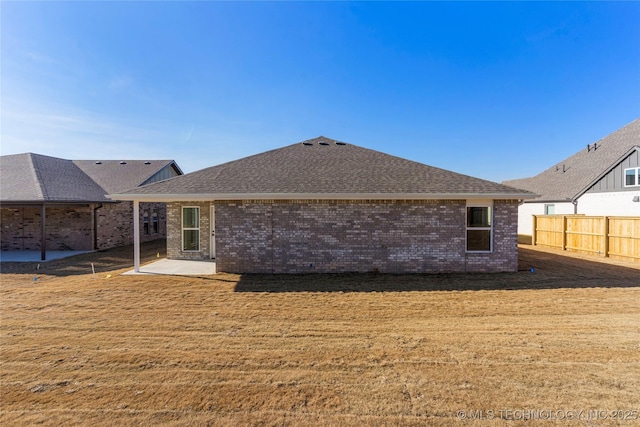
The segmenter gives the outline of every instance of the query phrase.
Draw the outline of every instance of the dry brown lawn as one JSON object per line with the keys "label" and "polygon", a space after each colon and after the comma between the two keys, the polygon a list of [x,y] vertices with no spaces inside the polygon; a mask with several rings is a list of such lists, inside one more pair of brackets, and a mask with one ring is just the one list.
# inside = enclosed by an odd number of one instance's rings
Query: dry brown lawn
{"label": "dry brown lawn", "polygon": [[[640,426],[640,276],[638,265],[609,262],[521,247],[521,272],[507,274],[405,275],[362,274],[273,276],[220,274],[206,277],[120,276],[131,263],[130,248],[88,255],[42,264],[3,264],[0,288],[0,425],[266,425],[549,426]],[[145,245],[144,260],[152,260],[162,246]],[[91,275],[91,261],[98,272]]]}

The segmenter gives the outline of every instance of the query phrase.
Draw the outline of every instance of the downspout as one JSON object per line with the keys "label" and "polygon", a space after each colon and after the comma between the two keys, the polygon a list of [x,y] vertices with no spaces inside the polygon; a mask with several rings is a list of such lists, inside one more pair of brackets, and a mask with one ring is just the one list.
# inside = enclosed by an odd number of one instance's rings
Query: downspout
{"label": "downspout", "polygon": [[573,204],[574,208],[574,215],[577,215],[578,213],[578,200],[576,199],[574,200],[572,200],[571,203]]}

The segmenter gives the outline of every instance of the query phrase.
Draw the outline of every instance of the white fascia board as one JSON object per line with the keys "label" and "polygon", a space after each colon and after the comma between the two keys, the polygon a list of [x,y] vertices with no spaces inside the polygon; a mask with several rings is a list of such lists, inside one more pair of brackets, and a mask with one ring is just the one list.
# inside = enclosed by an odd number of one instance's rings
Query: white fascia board
{"label": "white fascia board", "polygon": [[161,202],[204,201],[227,200],[455,200],[484,199],[517,200],[532,199],[539,196],[529,193],[231,193],[227,194],[114,194],[106,196],[113,200],[124,201]]}

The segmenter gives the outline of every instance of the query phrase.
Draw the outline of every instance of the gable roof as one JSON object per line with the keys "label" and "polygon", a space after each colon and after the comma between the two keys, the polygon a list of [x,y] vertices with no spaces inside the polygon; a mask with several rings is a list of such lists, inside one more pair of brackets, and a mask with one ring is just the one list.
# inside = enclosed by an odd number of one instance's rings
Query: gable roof
{"label": "gable roof", "polygon": [[124,193],[109,195],[116,200],[151,200],[162,201],[268,199],[372,199],[493,198],[517,199],[531,197],[530,193],[492,182],[456,173],[327,138],[323,136],[208,168],[161,182],[134,189]]}
{"label": "gable roof", "polygon": [[165,167],[172,167],[181,176],[181,171],[173,160],[155,160],[151,161],[133,160],[127,160],[123,161],[111,160],[96,161],[92,160],[74,160],[73,162],[107,192],[105,194],[125,191],[140,186],[146,183]]}
{"label": "gable roof", "polygon": [[114,202],[105,196],[111,191],[123,191],[139,185],[173,161],[155,161],[150,163],[151,169],[141,167],[142,161],[126,161],[126,165],[122,165],[118,162],[104,161],[99,164],[95,161],[75,161],[31,153],[0,156],[0,202],[5,204],[40,203],[95,203]]}
{"label": "gable roof", "polygon": [[541,195],[530,202],[553,201],[573,201],[585,192],[603,176],[628,156],[634,150],[640,149],[640,119],[637,119],[622,128],[586,147],[575,154],[533,177],[502,182],[506,185],[524,189]]}

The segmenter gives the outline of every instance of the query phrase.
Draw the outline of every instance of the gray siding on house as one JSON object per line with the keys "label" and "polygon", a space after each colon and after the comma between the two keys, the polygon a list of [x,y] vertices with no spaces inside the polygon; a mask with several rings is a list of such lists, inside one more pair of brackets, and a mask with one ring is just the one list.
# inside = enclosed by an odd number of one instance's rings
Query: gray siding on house
{"label": "gray siding on house", "polygon": [[182,174],[175,168],[174,163],[166,166],[151,177],[142,183],[141,185],[145,185],[171,178]]}
{"label": "gray siding on house", "polygon": [[628,168],[640,167],[640,151],[636,149],[620,163],[610,171],[586,192],[589,193],[617,192],[626,191],[638,191],[638,187],[625,187],[624,184],[625,177],[624,170]]}
{"label": "gray siding on house", "polygon": [[530,191],[540,196],[526,203],[569,201],[573,201],[587,191],[596,192],[627,191],[621,184],[621,175],[608,177],[606,183],[600,183],[602,177],[607,173],[633,150],[637,150],[640,143],[640,119],[637,119],[602,139],[583,147],[572,156],[556,163],[548,169],[533,177],[516,180],[505,181],[504,184]]}

